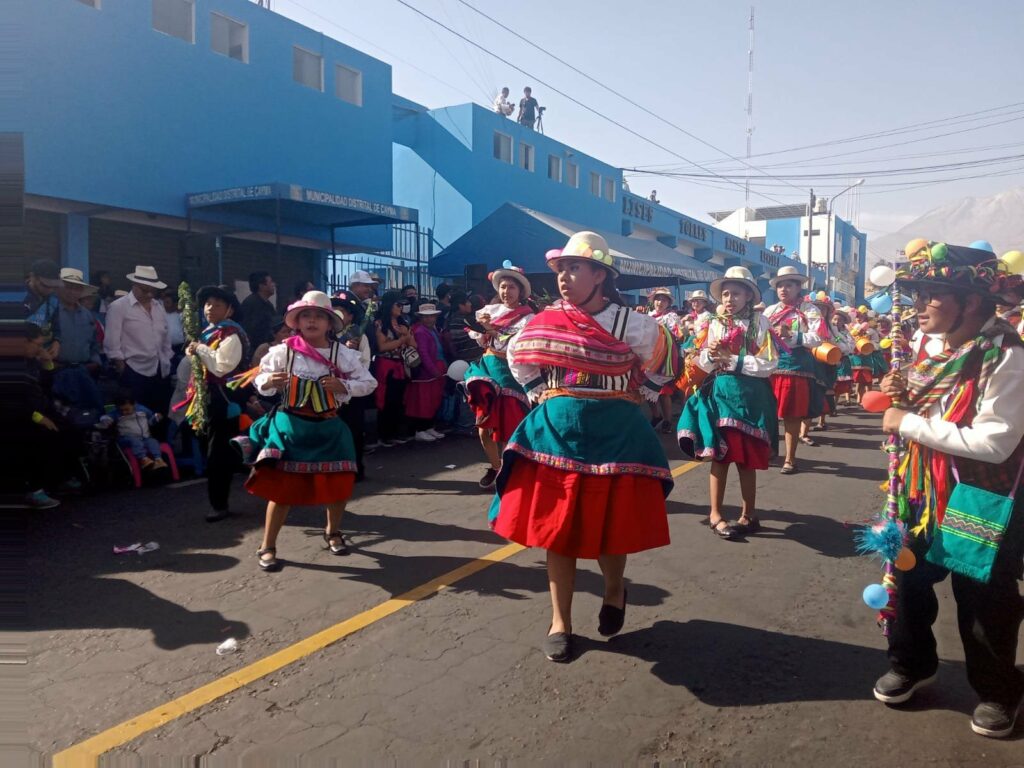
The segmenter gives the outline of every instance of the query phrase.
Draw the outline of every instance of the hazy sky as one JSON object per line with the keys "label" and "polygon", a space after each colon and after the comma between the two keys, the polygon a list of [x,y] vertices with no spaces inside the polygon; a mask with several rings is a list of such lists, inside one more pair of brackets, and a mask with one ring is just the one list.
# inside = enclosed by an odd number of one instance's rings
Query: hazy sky
{"label": "hazy sky", "polygon": [[[894,0],[861,0],[855,4],[829,0],[758,0],[755,5],[754,155],[869,134],[986,110],[993,111],[889,136],[751,159],[770,174],[830,174],[833,178],[776,180],[755,172],[751,206],[807,201],[809,187],[827,197],[866,173],[1019,156],[993,165],[888,178],[868,177],[857,198],[848,193],[835,204],[839,214],[854,218],[871,237],[885,234],[935,206],[969,195],[984,196],[1024,183],[1024,0]],[[548,135],[623,168],[656,165],[690,173],[705,173],[666,149],[719,173],[744,173],[742,165],[613,95],[526,43],[524,37],[671,123],[739,158],[745,154],[749,0],[515,0],[466,0],[519,34],[500,29],[456,0],[406,0],[533,75],[529,77],[452,36],[394,0],[272,0],[274,10],[392,64],[395,92],[431,107],[474,101],[488,105],[500,86],[508,84],[515,98],[528,83],[543,106]],[[645,193],[656,187],[662,203],[704,219],[707,211],[743,205],[743,183],[629,176],[632,191]],[[956,179],[917,187],[891,187],[883,184],[933,181]],[[581,101],[585,108],[550,90],[541,80]],[[628,127],[628,132],[600,118],[601,113]],[[957,131],[956,135],[920,140]]]}

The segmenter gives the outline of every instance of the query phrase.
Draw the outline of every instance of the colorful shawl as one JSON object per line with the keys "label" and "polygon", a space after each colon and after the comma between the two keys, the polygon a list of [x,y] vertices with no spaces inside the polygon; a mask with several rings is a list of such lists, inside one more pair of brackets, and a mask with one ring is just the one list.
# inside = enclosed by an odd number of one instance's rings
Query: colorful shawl
{"label": "colorful shawl", "polygon": [[[520,333],[515,343],[515,359],[517,363],[536,365],[540,367],[569,369],[597,376],[617,377],[628,374],[635,368],[640,368],[640,361],[627,343],[608,332],[590,315],[568,302],[560,301],[535,316]],[[626,321],[625,312],[620,311],[623,328]]]}

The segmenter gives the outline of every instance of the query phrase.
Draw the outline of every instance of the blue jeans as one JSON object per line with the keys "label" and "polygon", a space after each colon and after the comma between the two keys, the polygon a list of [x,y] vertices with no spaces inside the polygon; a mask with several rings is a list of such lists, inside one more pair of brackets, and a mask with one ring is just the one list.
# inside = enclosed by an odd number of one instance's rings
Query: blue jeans
{"label": "blue jeans", "polygon": [[157,459],[161,459],[161,451],[159,442],[155,439],[151,437],[146,438],[136,437],[118,437],[119,446],[127,447],[130,451],[137,459],[141,460],[147,457]]}

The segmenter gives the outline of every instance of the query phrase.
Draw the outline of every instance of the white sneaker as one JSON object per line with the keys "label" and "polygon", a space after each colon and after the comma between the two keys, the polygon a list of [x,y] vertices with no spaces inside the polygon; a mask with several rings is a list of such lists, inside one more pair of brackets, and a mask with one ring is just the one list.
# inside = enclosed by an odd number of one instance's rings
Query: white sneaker
{"label": "white sneaker", "polygon": [[445,435],[437,430],[433,428],[424,431],[436,439],[442,439]]}
{"label": "white sneaker", "polygon": [[425,431],[415,432],[414,440],[418,442],[435,442],[437,438],[433,437],[429,432]]}

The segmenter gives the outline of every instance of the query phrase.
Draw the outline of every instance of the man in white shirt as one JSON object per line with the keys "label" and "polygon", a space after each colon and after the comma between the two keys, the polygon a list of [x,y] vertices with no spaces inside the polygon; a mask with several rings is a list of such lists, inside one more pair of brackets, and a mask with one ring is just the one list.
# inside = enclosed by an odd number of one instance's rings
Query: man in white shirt
{"label": "man in white shirt", "polygon": [[[939,661],[932,627],[940,607],[933,587],[953,571],[952,584],[969,682],[980,698],[970,725],[976,734],[1000,739],[1012,734],[1024,692],[1024,674],[1014,665],[1024,606],[1016,583],[1024,574],[1024,494],[1015,495],[1024,463],[1024,401],[1018,390],[1024,375],[1024,345],[1013,327],[996,315],[995,300],[1018,300],[1024,288],[1021,276],[1005,274],[991,251],[921,241],[917,250],[907,255],[911,263],[897,274],[903,288],[913,294],[920,332],[926,336],[944,335],[946,350],[901,373],[891,373],[882,380],[882,392],[907,406],[888,408],[883,418],[883,430],[903,437],[912,456],[918,455],[926,491],[906,477],[914,468],[902,469],[906,498],[900,498],[900,509],[906,509],[907,546],[915,556],[916,565],[895,572],[895,596],[881,614],[889,624],[889,658],[893,668],[875,683],[874,696],[888,705],[907,702],[917,689],[934,682]],[[961,483],[990,492],[982,506],[966,498],[954,506],[950,495]],[[987,516],[998,506],[996,497],[1016,498],[1004,532]]]}
{"label": "man in white shirt", "polygon": [[493,106],[495,112],[509,118],[514,110],[514,105],[508,101],[510,91],[508,87],[503,87],[500,94],[494,99]]}
{"label": "man in white shirt", "polygon": [[111,303],[107,312],[104,343],[104,351],[121,377],[121,384],[132,393],[133,399],[154,412],[166,415],[169,395],[172,352],[166,314],[161,302],[153,300],[159,291],[167,287],[158,277],[156,270],[151,266],[139,265],[127,278],[132,284],[132,291]]}

